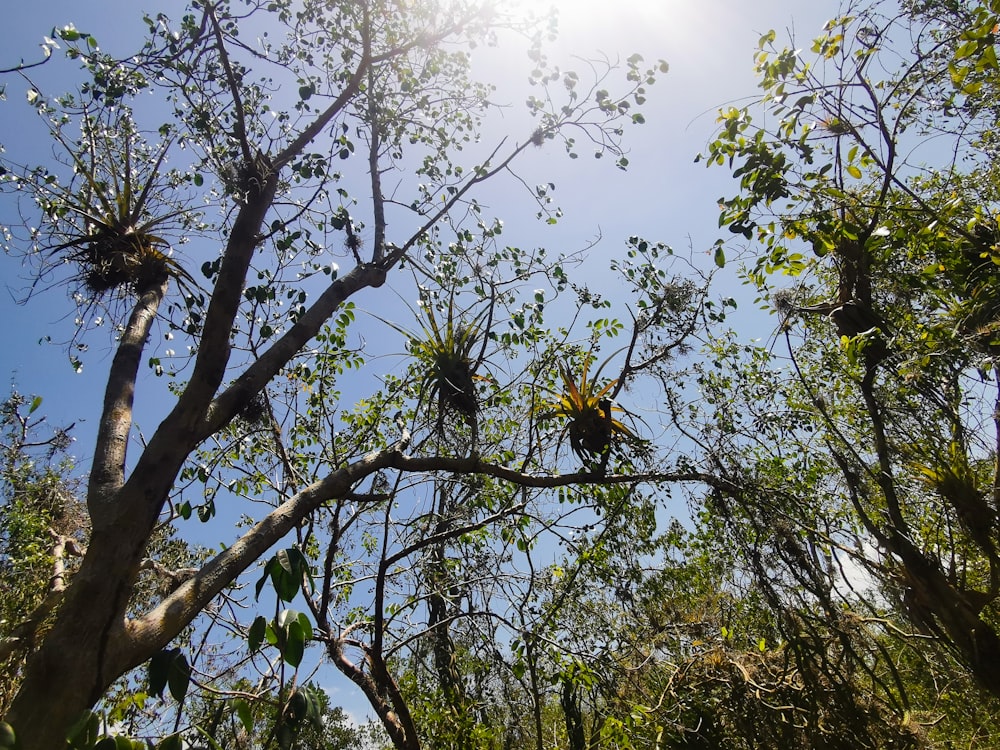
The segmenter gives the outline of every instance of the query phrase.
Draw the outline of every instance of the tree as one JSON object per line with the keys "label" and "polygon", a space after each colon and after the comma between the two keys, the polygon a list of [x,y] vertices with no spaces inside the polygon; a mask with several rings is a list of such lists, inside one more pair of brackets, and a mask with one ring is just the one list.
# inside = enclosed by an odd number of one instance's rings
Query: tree
{"label": "tree", "polygon": [[236,712],[231,709],[232,695],[251,696],[268,692],[245,682],[238,682],[231,686],[230,696],[208,694],[200,696],[199,703],[188,710],[193,728],[185,733],[186,738],[192,745],[214,742],[216,747],[229,747],[241,750],[256,747],[288,747],[292,744],[304,750],[342,750],[358,746],[362,738],[362,730],[350,726],[348,718],[340,707],[332,707],[325,692],[314,684],[304,684],[282,698],[284,704],[277,711],[262,701],[239,698]]}
{"label": "tree", "polygon": [[5,677],[0,687],[0,706],[8,706],[23,665],[23,654],[30,648],[43,624],[49,619],[65,586],[74,562],[82,553],[86,539],[82,525],[83,511],[75,497],[73,483],[69,478],[72,468],[64,454],[71,443],[70,428],[50,428],[37,412],[42,403],[41,397],[34,396],[29,399],[14,390],[0,407],[2,466],[0,470],[0,528],[0,587],[5,593],[0,611],[0,659]]}
{"label": "tree", "polygon": [[764,93],[756,109],[729,109],[720,115],[721,132],[703,157],[711,164],[730,165],[740,183],[740,194],[724,201],[720,223],[749,241],[747,277],[779,319],[782,356],[721,337],[715,347],[721,366],[700,376],[709,409],[699,438],[731,485],[713,493],[709,504],[744,557],[744,565],[778,612],[786,612],[783,630],[788,641],[825,630],[847,649],[844,662],[867,670],[878,691],[907,712],[918,701],[924,679],[905,655],[914,647],[944,679],[954,679],[955,664],[932,655],[938,643],[989,692],[998,696],[997,545],[998,476],[996,348],[997,177],[994,144],[997,15],[987,3],[856,3],[813,42],[814,63],[792,49],[776,49],[773,33],[763,36],[756,60]]}
{"label": "tree", "polygon": [[[114,59],[89,35],[68,26],[59,34],[80,71],[79,90],[53,98],[31,82],[28,99],[52,134],[56,160],[4,162],[3,187],[29,218],[22,234],[42,287],[67,284],[77,303],[112,322],[115,344],[86,489],[88,547],[23,675],[7,715],[24,749],[60,747],[71,724],[122,675],[148,661],[152,694],[166,689],[179,704],[175,731],[191,685],[210,687],[214,677],[199,654],[170,644],[187,627],[229,632],[228,664],[262,670],[281,696],[295,696],[306,646],[315,642],[364,693],[397,748],[417,748],[422,736],[392,668],[406,651],[434,643],[437,675],[450,702],[466,700],[445,669],[455,622],[498,643],[549,620],[521,612],[517,604],[531,600],[537,581],[516,568],[542,539],[628,515],[636,483],[713,480],[656,452],[614,402],[628,385],[670,383],[672,362],[707,316],[724,317],[704,296],[704,279],[683,281],[665,270],[670,248],[633,237],[626,258],[615,262],[629,300],[631,319],[572,278],[574,259],[502,244],[503,225],[475,197],[484,184],[501,178],[538,145],[561,142],[571,157],[587,147],[627,165],[620,146],[624,124],[644,121],[638,109],[663,64],[647,68],[637,55],[625,61],[620,82],[606,63],[591,64],[592,81],[551,65],[540,49],[545,30],[473,2],[279,2],[193,2],[179,17],[147,16],[148,35],[136,53]],[[472,81],[470,50],[503,34],[525,35],[537,93],[527,101],[531,123],[516,141],[487,136],[491,88]],[[222,505],[239,507],[245,522],[237,538],[203,563],[172,577],[147,607],[136,591],[157,528],[211,519]],[[391,309],[388,281],[419,295],[422,335],[407,335],[408,365],[402,373],[377,370],[357,326],[357,298]],[[130,447],[137,396],[155,402],[169,392],[174,398],[143,445]],[[255,598],[275,613],[243,620],[240,576],[263,561]],[[542,220],[555,223],[560,215],[544,185],[530,192]],[[578,325],[547,329],[543,316],[558,306]],[[95,720],[84,717],[78,746],[97,739]],[[73,364],[88,339],[103,332],[80,329]],[[144,360],[165,389],[139,376]],[[267,550],[290,536],[295,539],[271,558]],[[625,346],[614,355],[605,353],[619,335]],[[579,459],[562,448],[567,433]],[[301,596],[303,612],[285,607]]]}

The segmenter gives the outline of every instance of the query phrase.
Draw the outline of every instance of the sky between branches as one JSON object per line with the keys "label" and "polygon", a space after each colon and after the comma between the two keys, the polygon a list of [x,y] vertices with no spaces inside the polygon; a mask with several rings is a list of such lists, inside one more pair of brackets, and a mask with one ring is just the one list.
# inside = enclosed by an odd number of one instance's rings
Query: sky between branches
{"label": "sky between branches", "polygon": [[[579,58],[603,55],[621,61],[636,51],[650,62],[665,58],[671,69],[649,91],[645,125],[625,132],[630,166],[627,172],[616,170],[609,160],[567,159],[558,145],[550,144],[533,153],[524,169],[529,181],[556,183],[556,199],[566,215],[557,227],[547,227],[533,218],[534,208],[522,195],[508,208],[506,194],[491,187],[482,200],[505,220],[504,243],[547,247],[551,253],[579,251],[599,235],[602,239],[591,251],[590,271],[599,292],[603,258],[620,254],[627,236],[636,235],[668,244],[707,268],[713,242],[726,232],[717,226],[717,198],[734,193],[736,186],[725,169],[707,169],[693,160],[713,135],[717,108],[753,97],[756,88],[751,58],[761,34],[774,27],[780,40],[793,31],[799,46],[806,46],[840,7],[834,0],[769,0],[747,3],[736,0],[618,0],[614,3],[561,0],[561,36],[549,54],[562,67],[579,67]],[[65,341],[71,335],[77,311],[60,285],[19,306],[30,284],[18,258],[0,255],[0,316],[0,377],[9,378],[21,392],[44,396],[44,411],[54,423],[76,422],[77,462],[82,469],[90,463],[89,447],[96,427],[104,381],[113,351],[111,337],[94,337],[82,373],[74,374],[64,348],[44,340]],[[0,26],[0,69],[41,59],[43,37],[68,23],[93,34],[107,52],[124,55],[140,46],[143,32],[142,11],[179,16],[181,3],[170,0],[108,0],[86,3],[73,0],[9,3]],[[7,102],[0,102],[0,142],[15,162],[38,163],[51,151],[49,134],[25,100],[29,84],[15,75],[5,76]],[[498,139],[509,125],[511,139],[524,140],[523,120],[517,113],[529,91],[526,81],[529,65],[512,66],[507,49],[486,51],[479,65],[480,76],[499,85],[498,98],[511,104],[509,114],[487,126]],[[741,291],[735,268],[727,267],[715,292],[741,297],[740,330],[746,337],[769,337],[776,321],[763,314],[745,315],[753,304]],[[74,85],[69,79],[60,89],[60,78],[74,71],[74,64],[58,58],[30,75],[46,82],[50,96]],[[16,203],[7,196],[0,196],[0,224],[17,224]],[[137,429],[149,433],[155,427],[156,411],[137,411]],[[352,708],[349,688],[333,702],[345,699],[348,710]],[[363,324],[381,326],[373,317]]]}
{"label": "sky between branches", "polygon": [[[808,3],[784,0],[745,3],[734,0],[619,0],[614,3],[560,0],[560,38],[551,50],[552,60],[566,67],[580,66],[579,59],[603,54],[614,61],[638,51],[649,62],[665,58],[671,70],[652,87],[644,112],[648,124],[625,133],[631,165],[626,173],[585,156],[570,162],[554,143],[533,154],[525,171],[557,186],[556,197],[566,216],[555,229],[534,222],[530,206],[504,206],[504,196],[489,195],[484,199],[505,221],[505,242],[547,247],[552,252],[579,250],[599,235],[602,239],[591,252],[596,262],[619,252],[630,234],[665,243],[704,261],[718,235],[716,200],[736,187],[724,169],[709,169],[692,161],[714,132],[716,109],[754,95],[755,87],[751,58],[759,36],[770,28],[794,32],[799,45],[805,47],[840,6],[833,0]],[[96,423],[103,381],[112,349],[96,347],[89,352],[83,372],[73,376],[64,348],[40,342],[48,336],[57,341],[68,338],[76,313],[62,286],[19,306],[29,284],[17,258],[0,257],[4,287],[0,292],[0,370],[23,391],[44,395],[48,415],[79,423],[83,430]],[[125,0],[80,3],[75,0],[10,3],[0,26],[1,69],[41,59],[43,38],[53,29],[70,23],[95,35],[105,51],[124,54],[137,48],[144,30],[142,11],[179,16],[180,3]],[[5,78],[7,101],[0,103],[0,143],[17,162],[43,161],[50,146],[46,130],[26,102],[27,82],[12,74]],[[483,77],[500,85],[499,96],[510,104],[510,119],[495,120],[489,127],[499,135],[510,123],[512,138],[523,138],[517,112],[528,93],[526,58],[522,66],[510,65],[507,51],[489,51],[480,68]],[[59,76],[73,71],[73,63],[55,59],[31,75],[54,87],[47,94],[61,93]],[[16,223],[13,200],[0,199],[0,224]],[[754,336],[769,336],[774,319],[754,315]],[[722,283],[730,294],[739,293],[735,273],[727,270]],[[90,456],[77,455],[84,464]]]}

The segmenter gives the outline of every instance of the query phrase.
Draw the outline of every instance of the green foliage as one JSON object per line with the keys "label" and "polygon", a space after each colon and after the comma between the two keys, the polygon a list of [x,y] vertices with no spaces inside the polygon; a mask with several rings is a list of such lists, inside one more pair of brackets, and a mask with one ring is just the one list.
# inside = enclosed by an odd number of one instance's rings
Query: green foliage
{"label": "green foliage", "polygon": [[[996,98],[994,13],[987,4],[910,3],[901,16],[889,3],[872,2],[830,22],[811,47],[816,59],[774,46],[775,34],[764,35],[756,60],[763,94],[755,107],[721,112],[720,132],[703,157],[711,164],[729,165],[740,186],[738,195],[721,201],[720,224],[754,241],[745,260],[760,303],[780,316],[777,338],[786,355],[719,335],[712,345],[713,364],[695,367],[704,400],[701,442],[727,446],[712,456],[731,485],[716,487],[704,502],[716,520],[713,533],[759,590],[791,660],[834,697],[858,692],[849,671],[859,668],[871,682],[854,746],[884,746],[871,721],[896,724],[907,742],[993,742],[950,716],[939,725],[928,683],[960,682],[972,701],[995,700],[1000,688],[982,657],[998,652],[997,468],[994,326],[997,176],[992,137]],[[926,639],[916,660],[908,658],[915,635]],[[833,652],[854,666],[843,671],[829,664]],[[833,702],[850,726],[851,702]],[[985,699],[969,676],[994,695]]]}
{"label": "green foliage", "polygon": [[299,549],[293,547],[278,551],[265,565],[262,576],[258,581],[255,588],[256,597],[259,598],[265,584],[270,579],[275,592],[281,601],[291,602],[299,591],[305,586],[312,587],[312,581],[309,562]]}
{"label": "green foliage", "polygon": [[299,613],[294,610],[286,609],[281,612],[273,623],[269,625],[265,633],[265,637],[271,645],[276,646],[286,662],[296,669],[301,662],[306,642],[313,637],[312,627],[305,613]]}
{"label": "green foliage", "polygon": [[164,687],[169,687],[170,695],[179,703],[183,702],[188,690],[191,676],[191,668],[183,652],[178,648],[158,652],[151,659],[148,666],[148,693],[161,698]]}
{"label": "green foliage", "polygon": [[[302,750],[345,750],[357,746],[363,735],[363,729],[353,727],[342,709],[331,706],[328,695],[314,683],[307,683],[290,691],[276,704],[269,700],[221,695],[203,695],[190,706],[191,728],[178,735],[191,744],[207,743],[209,747],[247,748],[258,747],[298,748]],[[253,686],[241,681],[230,686],[234,696],[250,696],[254,690]]]}
{"label": "green foliage", "polygon": [[[5,593],[0,599],[0,640],[14,639],[9,650],[4,648],[0,684],[0,712],[10,699],[35,633],[49,617],[49,608],[41,608],[52,586],[65,584],[74,567],[73,545],[84,543],[87,531],[83,510],[75,496],[76,484],[72,477],[72,463],[64,454],[71,444],[70,428],[53,428],[37,413],[43,402],[41,395],[28,398],[14,390],[0,405],[0,549],[0,589]],[[63,550],[58,561],[54,558],[54,550]],[[62,570],[57,580],[52,576]]]}
{"label": "green foliage", "polygon": [[[587,150],[625,169],[624,128],[645,123],[642,105],[666,63],[588,61],[580,72],[558,68],[542,51],[550,27],[477,2],[278,2],[246,5],[223,1],[145,16],[146,32],[130,53],[114,58],[86,34],[63,28],[75,90],[55,97],[33,88],[29,103],[57,146],[2,160],[1,187],[26,220],[8,231],[40,277],[72,285],[83,323],[73,342],[73,364],[101,335],[91,305],[114,323],[114,347],[86,497],[91,524],[83,570],[43,629],[8,715],[29,748],[59,745],[71,720],[103,693],[102,714],[87,714],[71,732],[76,746],[120,744],[109,726],[163,748],[333,745],[328,728],[338,725],[323,693],[301,682],[319,663],[335,665],[370,703],[391,743],[405,749],[436,740],[481,746],[500,730],[512,746],[553,728],[578,745],[594,669],[560,648],[560,618],[592,575],[637,574],[638,560],[614,567],[628,540],[655,528],[655,504],[637,485],[673,476],[674,456],[641,443],[610,400],[626,385],[650,393],[648,415],[662,408],[663,384],[676,382],[675,359],[707,312],[702,286],[671,276],[667,246],[632,238],[613,268],[627,291],[615,300],[585,288],[579,269],[586,251],[552,254],[505,239],[503,221],[476,195],[485,182],[512,174],[526,186],[517,164],[539,144],[560,142],[571,159]],[[484,118],[497,112],[492,84],[475,81],[473,51],[508,37],[527,47],[531,121],[523,133],[495,139]],[[388,315],[383,289],[424,301],[405,373],[393,371],[379,326],[359,326],[355,303]],[[606,383],[589,372],[599,339],[629,337],[620,375]],[[577,486],[564,486],[563,434],[578,455],[601,466]],[[527,189],[542,223],[559,222],[553,182]],[[133,419],[146,397],[172,404],[137,442]],[[36,538],[48,521],[17,510],[13,533]],[[566,550],[567,583],[552,584],[551,549]],[[187,546],[175,533],[219,536],[204,553]],[[163,380],[138,388],[141,363]],[[188,273],[200,268],[204,292]]]}
{"label": "green foliage", "polygon": [[102,732],[102,718],[97,712],[85,711],[70,729],[67,735],[66,747],[72,750],[143,750],[148,747],[146,743],[118,734],[108,734],[106,731]]}

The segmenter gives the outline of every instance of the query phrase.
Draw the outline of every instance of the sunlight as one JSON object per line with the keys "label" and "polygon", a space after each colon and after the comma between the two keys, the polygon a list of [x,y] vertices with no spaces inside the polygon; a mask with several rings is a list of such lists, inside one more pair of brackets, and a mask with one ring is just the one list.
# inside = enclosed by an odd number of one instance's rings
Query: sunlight
{"label": "sunlight", "polygon": [[578,42],[587,42],[607,51],[614,49],[662,44],[668,40],[676,41],[698,16],[703,14],[704,4],[696,4],[682,0],[620,0],[610,3],[599,0],[550,0],[547,4],[558,12],[560,35]]}
{"label": "sunlight", "polygon": [[[599,50],[609,55],[638,51],[648,59],[664,57],[672,63],[683,59],[705,61],[710,71],[718,60],[730,60],[737,54],[740,64],[749,59],[757,35],[773,27],[780,30],[792,20],[779,0],[761,0],[756,3],[738,4],[730,0],[618,0],[610,3],[605,0],[545,0],[533,7],[540,10],[545,7],[556,9],[559,20],[559,47],[580,54],[585,50]],[[819,11],[825,17],[831,11]],[[807,23],[806,28],[819,28]],[[738,39],[738,48],[731,44]]]}

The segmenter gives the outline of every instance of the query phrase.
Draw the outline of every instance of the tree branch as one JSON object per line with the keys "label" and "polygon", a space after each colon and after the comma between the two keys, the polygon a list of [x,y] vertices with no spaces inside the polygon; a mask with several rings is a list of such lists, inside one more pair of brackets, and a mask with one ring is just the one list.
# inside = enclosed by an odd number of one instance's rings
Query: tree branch
{"label": "tree branch", "polygon": [[139,661],[150,651],[163,646],[221,592],[311,512],[327,501],[343,497],[361,480],[378,470],[388,468],[396,449],[369,454],[355,463],[340,469],[307,487],[273,510],[231,546],[218,554],[145,616],[128,623],[127,629],[132,635],[131,649]]}
{"label": "tree branch", "polygon": [[561,474],[542,475],[525,473],[503,466],[489,463],[476,456],[464,457],[414,457],[395,452],[389,458],[388,467],[410,472],[447,472],[466,475],[480,474],[497,478],[522,487],[545,488],[556,488],[571,485],[601,485],[675,483],[703,483],[713,488],[731,492],[737,491],[738,487],[732,482],[718,476],[696,471],[659,472],[613,475],[607,475],[584,471]]}
{"label": "tree branch", "polygon": [[164,280],[141,293],[126,326],[110,369],[95,447],[86,500],[94,526],[113,522],[108,513],[109,501],[123,484],[128,437],[132,424],[132,413],[135,391],[135,383],[142,353],[153,321],[166,292],[168,281]]}
{"label": "tree branch", "polygon": [[384,283],[387,271],[396,265],[419,239],[447,214],[469,190],[505,169],[531,142],[516,147],[495,169],[479,168],[471,179],[453,195],[400,247],[393,247],[391,253],[383,254],[381,264],[365,264],[356,266],[345,276],[334,281],[284,335],[279,338],[266,352],[252,363],[211,405],[198,430],[198,441],[208,437],[232,419],[257,391],[262,389],[319,330],[341,304],[363,288],[369,287],[378,288]]}
{"label": "tree branch", "polygon": [[198,438],[203,439],[214,433],[232,419],[255,393],[262,389],[317,332],[343,302],[363,288],[380,286],[385,281],[385,271],[370,264],[354,267],[345,277],[333,281],[292,327],[258,358],[222,393],[212,403],[198,429]]}
{"label": "tree branch", "polygon": [[220,56],[225,73],[228,87],[233,98],[234,108],[234,131],[241,148],[244,160],[247,165],[252,164],[254,158],[247,137],[243,103],[226,48],[221,29],[215,11],[215,3],[209,3],[206,8],[206,13],[211,21],[218,51]]}
{"label": "tree branch", "polygon": [[374,244],[372,254],[372,263],[381,264],[384,254],[386,233],[385,200],[382,190],[379,157],[379,153],[381,146],[381,121],[374,90],[375,82],[373,73],[369,70],[369,78],[368,87],[369,97],[368,115],[371,128],[371,139],[368,157],[373,204],[374,226]]}
{"label": "tree branch", "polygon": [[[408,734],[399,717],[384,697],[382,688],[373,677],[365,672],[345,656],[343,650],[346,640],[339,638],[330,640],[328,651],[337,668],[362,690],[392,740],[394,747],[406,750],[418,747],[415,737],[408,738]],[[361,643],[353,643],[363,651],[370,662],[369,650]]]}
{"label": "tree branch", "polygon": [[358,67],[349,79],[347,84],[334,101],[284,149],[272,159],[272,166],[275,171],[279,171],[301,153],[302,151],[356,95],[371,63],[369,59],[363,57]]}
{"label": "tree branch", "polygon": [[214,598],[311,512],[326,502],[346,496],[358,482],[377,471],[390,468],[411,472],[444,472],[488,475],[525,487],[552,488],[570,485],[681,482],[702,483],[732,492],[735,486],[726,480],[699,472],[676,472],[629,475],[596,475],[585,471],[561,475],[531,475],[486,462],[476,457],[466,458],[435,457],[415,458],[404,455],[405,444],[399,443],[391,449],[372,453],[308,486],[270,513],[230,547],[219,554],[145,616],[128,624],[133,637],[133,648],[140,661],[143,655],[164,645]]}

